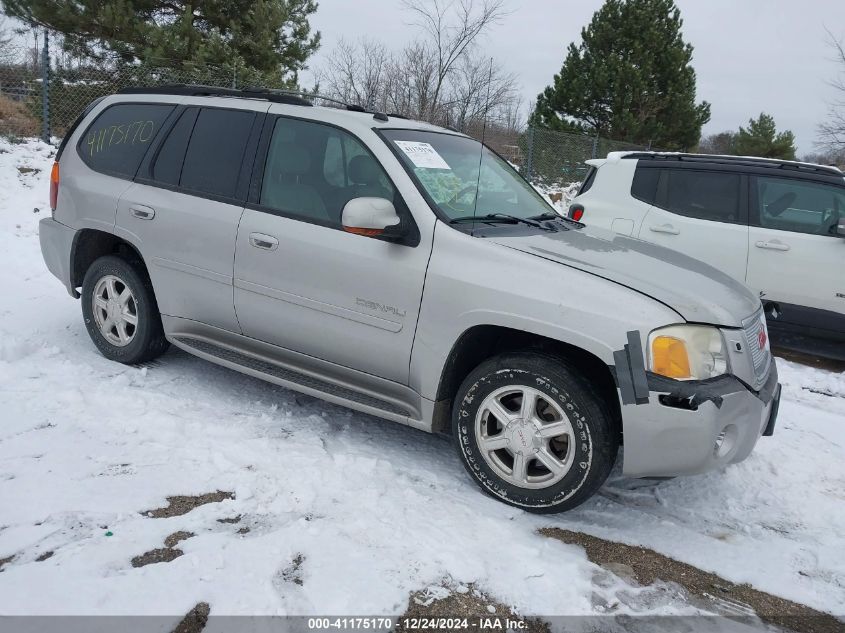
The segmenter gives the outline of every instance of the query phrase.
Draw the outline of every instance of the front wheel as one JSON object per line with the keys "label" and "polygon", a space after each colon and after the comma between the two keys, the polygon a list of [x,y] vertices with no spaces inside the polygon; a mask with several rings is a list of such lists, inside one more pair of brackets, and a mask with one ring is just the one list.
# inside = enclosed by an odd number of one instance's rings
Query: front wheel
{"label": "front wheel", "polygon": [[104,256],[92,263],[84,277],[81,296],[83,317],[90,337],[102,354],[108,359],[128,364],[134,364],[152,360],[166,351],[168,344],[165,338],[151,283],[142,268],[116,256]]}
{"label": "front wheel", "polygon": [[558,358],[526,353],[503,354],[485,361],[465,379],[458,392],[453,410],[453,429],[460,456],[467,470],[485,492],[509,504],[535,513],[552,513],[572,509],[593,495],[608,477],[616,458],[619,440],[611,411],[595,386]]}

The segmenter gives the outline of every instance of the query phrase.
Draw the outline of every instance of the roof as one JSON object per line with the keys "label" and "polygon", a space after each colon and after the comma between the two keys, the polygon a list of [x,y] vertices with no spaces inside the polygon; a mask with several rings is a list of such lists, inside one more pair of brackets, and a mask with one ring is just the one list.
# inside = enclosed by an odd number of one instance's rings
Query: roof
{"label": "roof", "polygon": [[[367,109],[355,104],[349,104],[334,98],[312,93],[281,90],[273,90],[259,87],[238,89],[188,84],[171,84],[152,87],[131,87],[118,90],[117,95],[169,95],[187,97],[218,97],[268,101],[272,103],[303,107],[325,112],[332,119],[345,118],[342,113],[360,122],[363,115],[370,120],[370,127],[399,127],[461,134],[454,130],[450,130],[425,122],[413,120],[403,115],[394,113],[388,114]],[[314,105],[316,100],[328,103],[330,107]]]}
{"label": "roof", "polygon": [[832,176],[845,177],[845,174],[836,167],[804,162],[745,156],[721,155],[663,152],[633,151],[613,152],[607,155],[607,162],[615,162],[628,159],[644,159],[697,163],[706,163],[790,170]]}

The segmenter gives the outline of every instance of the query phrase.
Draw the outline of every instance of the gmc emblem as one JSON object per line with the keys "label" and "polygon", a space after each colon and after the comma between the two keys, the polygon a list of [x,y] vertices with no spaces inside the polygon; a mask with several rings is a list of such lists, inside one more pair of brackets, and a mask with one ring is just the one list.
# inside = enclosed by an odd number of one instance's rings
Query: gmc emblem
{"label": "gmc emblem", "polygon": [[761,350],[765,349],[767,341],[767,334],[765,328],[762,328],[759,332],[758,337],[758,342],[760,351]]}

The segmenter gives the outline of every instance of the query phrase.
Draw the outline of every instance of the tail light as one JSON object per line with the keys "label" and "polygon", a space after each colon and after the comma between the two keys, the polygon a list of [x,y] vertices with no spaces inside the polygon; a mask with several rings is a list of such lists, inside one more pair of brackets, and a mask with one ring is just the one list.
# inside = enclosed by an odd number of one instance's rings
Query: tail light
{"label": "tail light", "polygon": [[580,221],[584,215],[585,211],[583,205],[579,204],[574,204],[569,207],[569,218],[576,221]]}
{"label": "tail light", "polygon": [[59,163],[54,161],[52,168],[50,178],[50,205],[52,212],[55,212],[57,205],[59,182]]}

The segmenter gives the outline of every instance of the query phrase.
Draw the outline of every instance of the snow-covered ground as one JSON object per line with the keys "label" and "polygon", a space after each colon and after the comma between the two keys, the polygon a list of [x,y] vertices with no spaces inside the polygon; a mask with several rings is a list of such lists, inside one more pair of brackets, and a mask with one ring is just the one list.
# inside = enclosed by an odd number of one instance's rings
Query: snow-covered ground
{"label": "snow-covered ground", "polygon": [[[459,590],[469,583],[525,614],[569,614],[618,613],[695,613],[671,588],[633,588],[589,563],[581,549],[536,534],[539,527],[557,526],[631,544],[641,544],[729,579],[837,614],[845,613],[845,376],[780,361],[784,395],[776,436],[763,439],[747,462],[711,474],[659,483],[612,478],[600,495],[569,514],[538,518],[484,497],[466,475],[447,440],[322,403],[173,351],[144,369],[111,363],[98,354],[83,327],[79,305],[43,267],[36,225],[46,214],[51,147],[34,142],[13,146],[0,141],[0,560],[13,556],[0,573],[0,614],[182,614],[202,600],[217,614],[398,614],[405,610],[410,592],[446,584]],[[219,491],[233,491],[234,499],[201,506],[182,516],[152,519],[141,512],[167,505],[166,497]],[[184,555],[170,562],[132,568],[131,558],[161,546],[167,535],[184,529],[196,535],[178,544]],[[240,515],[239,523],[219,522]]]}

